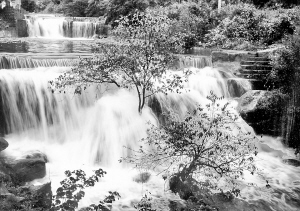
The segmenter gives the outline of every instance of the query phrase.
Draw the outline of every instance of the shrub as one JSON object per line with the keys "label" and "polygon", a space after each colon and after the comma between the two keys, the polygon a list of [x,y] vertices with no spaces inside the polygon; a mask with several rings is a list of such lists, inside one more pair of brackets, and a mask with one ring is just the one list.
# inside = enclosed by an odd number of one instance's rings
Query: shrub
{"label": "shrub", "polygon": [[22,0],[21,3],[21,7],[25,10],[29,12],[35,12],[35,9],[36,5],[35,1],[31,0],[33,1],[29,0]]}
{"label": "shrub", "polygon": [[36,12],[40,12],[45,10],[48,4],[51,4],[51,0],[38,0],[40,1],[36,1],[35,13]]}

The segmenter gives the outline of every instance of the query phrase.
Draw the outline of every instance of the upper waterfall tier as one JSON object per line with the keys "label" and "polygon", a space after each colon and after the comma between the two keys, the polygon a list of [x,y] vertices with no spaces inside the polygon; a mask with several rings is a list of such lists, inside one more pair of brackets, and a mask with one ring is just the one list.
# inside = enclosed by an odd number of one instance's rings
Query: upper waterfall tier
{"label": "upper waterfall tier", "polygon": [[59,17],[45,16],[47,17],[39,16],[27,16],[26,19],[29,37],[38,37],[59,39],[60,38],[92,38],[97,32],[99,30],[100,24],[95,22],[88,21],[82,20],[84,21],[77,21],[77,19],[69,19],[65,17]]}

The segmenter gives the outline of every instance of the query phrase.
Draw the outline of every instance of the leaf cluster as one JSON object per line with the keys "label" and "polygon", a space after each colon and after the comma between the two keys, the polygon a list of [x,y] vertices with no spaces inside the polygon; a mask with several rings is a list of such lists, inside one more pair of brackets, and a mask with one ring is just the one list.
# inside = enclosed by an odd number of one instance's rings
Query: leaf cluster
{"label": "leaf cluster", "polygon": [[[50,211],[60,210],[75,211],[78,207],[78,203],[85,195],[84,189],[88,187],[93,187],[99,180],[102,177],[107,173],[101,169],[99,169],[94,171],[94,175],[87,177],[83,170],[65,171],[65,174],[67,178],[60,182],[61,186],[57,190],[55,195],[53,195],[53,202]],[[99,205],[93,204],[88,208],[88,210],[107,211],[111,210],[106,205],[110,204],[118,198],[120,198],[119,192],[112,192],[110,191],[108,196],[102,201],[99,201]]]}

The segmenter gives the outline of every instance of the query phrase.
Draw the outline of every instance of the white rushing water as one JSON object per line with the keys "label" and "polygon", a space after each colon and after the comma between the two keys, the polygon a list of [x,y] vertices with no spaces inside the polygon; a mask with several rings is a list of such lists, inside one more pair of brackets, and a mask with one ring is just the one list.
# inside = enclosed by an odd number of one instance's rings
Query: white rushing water
{"label": "white rushing water", "polygon": [[[39,150],[45,153],[49,159],[46,178],[34,182],[44,182],[48,180],[52,181],[52,187],[54,192],[63,178],[63,172],[67,170],[82,169],[90,173],[92,169],[96,169],[100,166],[109,173],[96,186],[87,190],[87,195],[79,206],[85,206],[98,201],[109,191],[118,191],[123,198],[115,203],[113,210],[134,210],[131,203],[138,201],[146,190],[150,191],[153,197],[159,202],[160,210],[164,210],[168,199],[179,200],[178,196],[168,192],[164,180],[159,176],[152,176],[149,182],[145,184],[135,183],[133,179],[139,171],[134,169],[130,166],[118,163],[118,160],[130,153],[122,146],[133,147],[139,146],[139,140],[146,135],[147,121],[157,124],[157,118],[150,108],[146,107],[141,116],[137,112],[137,98],[135,94],[125,90],[118,90],[113,87],[98,89],[91,87],[82,95],[76,96],[67,89],[65,94],[53,94],[48,88],[48,81],[53,79],[59,75],[61,71],[68,70],[64,68],[52,67],[45,68],[6,70],[0,70],[0,87],[9,133],[6,137],[10,145],[5,152],[20,158],[30,150]],[[242,182],[242,196],[249,200],[257,200],[262,199],[275,206],[274,210],[298,210],[294,206],[290,206],[286,198],[295,195],[295,189],[300,187],[300,169],[284,164],[282,158],[291,157],[292,151],[286,148],[273,138],[263,137],[265,145],[261,144],[257,163],[263,171],[261,176],[246,175],[245,181]],[[228,79],[232,80],[230,73],[227,78],[216,69],[207,67],[203,69],[193,69],[193,73],[186,87],[191,91],[182,94],[158,95],[156,97],[161,105],[166,105],[182,115],[188,110],[198,104],[206,103],[206,97],[211,90],[218,95],[231,99],[232,95],[228,85]],[[252,87],[247,82],[238,80],[240,85],[237,89],[246,91]],[[275,189],[279,192],[287,191],[277,198],[273,198]],[[267,178],[272,188],[265,188]],[[246,186],[251,182],[255,183],[257,187]]]}
{"label": "white rushing water", "polygon": [[88,21],[76,21],[70,20],[64,17],[56,17],[46,16],[48,17],[40,16],[28,16],[26,19],[29,37],[47,38],[51,39],[74,38],[92,38],[96,33],[97,27],[98,27],[97,23],[92,22]]}

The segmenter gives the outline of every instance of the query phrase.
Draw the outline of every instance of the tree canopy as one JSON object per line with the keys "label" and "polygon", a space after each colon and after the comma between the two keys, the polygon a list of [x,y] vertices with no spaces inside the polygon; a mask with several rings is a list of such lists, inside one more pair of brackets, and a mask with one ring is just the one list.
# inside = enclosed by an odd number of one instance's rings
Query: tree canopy
{"label": "tree canopy", "polygon": [[57,90],[62,90],[69,86],[75,87],[75,93],[81,93],[89,84],[101,84],[106,83],[115,84],[118,88],[132,89],[136,92],[139,100],[138,111],[141,113],[147,98],[159,92],[165,93],[174,91],[179,92],[183,88],[183,84],[189,71],[184,71],[180,74],[168,74],[167,69],[177,61],[176,53],[181,51],[180,39],[181,40],[180,34],[173,31],[173,26],[172,22],[166,15],[161,12],[151,13],[138,12],[132,15],[123,17],[118,22],[118,26],[113,32],[116,37],[117,42],[113,44],[109,44],[99,45],[98,51],[92,58],[82,59],[78,66],[60,76],[57,80],[50,82]]}
{"label": "tree canopy", "polygon": [[188,113],[184,119],[180,120],[175,114],[171,112],[167,123],[160,127],[153,126],[149,129],[147,138],[141,140],[142,144],[139,149],[131,149],[133,155],[122,159],[132,164],[141,169],[161,170],[171,177],[176,175],[183,181],[192,178],[201,184],[208,183],[210,188],[217,188],[220,180],[225,179],[227,185],[231,188],[234,188],[236,179],[242,176],[245,170],[253,174],[256,170],[254,158],[257,153],[255,145],[255,136],[243,129],[237,120],[237,116],[228,108],[228,103],[222,106],[218,101],[219,99],[212,93],[208,98],[211,102],[205,108],[199,107],[195,111]]}

